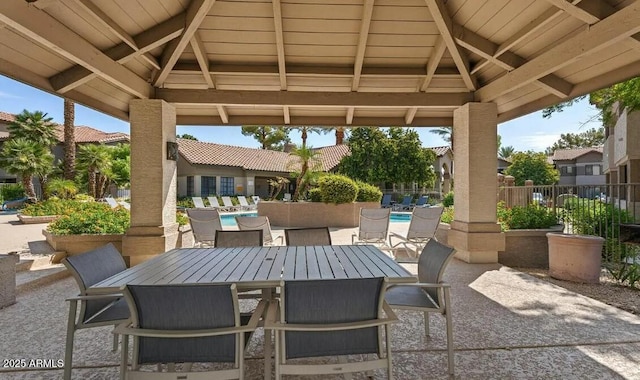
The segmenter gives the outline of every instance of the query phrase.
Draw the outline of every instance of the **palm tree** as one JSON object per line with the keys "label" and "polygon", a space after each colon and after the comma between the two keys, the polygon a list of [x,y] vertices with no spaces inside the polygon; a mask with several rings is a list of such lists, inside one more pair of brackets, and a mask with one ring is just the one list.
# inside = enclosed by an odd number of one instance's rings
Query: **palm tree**
{"label": "palm tree", "polygon": [[336,137],[335,145],[340,145],[344,143],[344,138],[345,134],[344,127],[338,126],[339,127],[335,127],[335,139]]}
{"label": "palm tree", "polygon": [[102,198],[105,190],[112,162],[112,156],[108,146],[104,145],[87,144],[79,147],[77,159],[79,168],[87,171],[88,179],[88,193],[95,198]]}
{"label": "palm tree", "polygon": [[334,128],[328,127],[315,127],[303,126],[300,126],[296,127],[292,127],[301,131],[302,147],[303,148],[307,146],[306,141],[307,143],[308,133],[312,133],[325,134]]}
{"label": "palm tree", "polygon": [[33,175],[39,175],[44,177],[52,170],[53,160],[53,155],[49,148],[25,138],[15,138],[13,137],[4,143],[2,151],[0,151],[0,164],[8,173],[16,175],[20,177],[27,196],[35,198],[36,195],[33,183]]}
{"label": "palm tree", "polygon": [[510,157],[514,152],[516,150],[512,147],[514,146],[507,146],[505,147],[500,147],[499,154],[500,157],[505,158],[505,159]]}
{"label": "palm tree", "polygon": [[440,128],[432,129],[430,132],[438,135],[445,141],[449,143],[452,148],[453,146],[453,132],[452,127],[438,127]]}
{"label": "palm tree", "polygon": [[311,147],[302,146],[294,149],[291,155],[298,158],[290,163],[293,165],[300,164],[300,171],[296,173],[296,188],[293,197],[293,201],[297,201],[302,193],[303,194],[316,173],[320,171],[320,162],[319,158],[320,154]]}
{"label": "palm tree", "polygon": [[76,152],[74,118],[75,120],[74,103],[71,99],[65,98],[64,101],[64,173],[63,178],[69,180],[74,180],[75,176],[75,160]]}
{"label": "palm tree", "polygon": [[21,113],[15,116],[15,120],[8,125],[8,130],[12,138],[24,138],[35,143],[42,145],[49,148],[57,142],[56,131],[56,126],[52,118],[46,116],[48,115],[40,111],[31,112],[24,109]]}

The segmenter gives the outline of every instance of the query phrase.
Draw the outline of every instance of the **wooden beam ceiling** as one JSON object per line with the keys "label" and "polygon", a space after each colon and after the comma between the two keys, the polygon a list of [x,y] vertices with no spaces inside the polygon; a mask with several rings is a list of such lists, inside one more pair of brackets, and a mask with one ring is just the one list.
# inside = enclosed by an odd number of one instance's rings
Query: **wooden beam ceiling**
{"label": "wooden beam ceiling", "polygon": [[[345,118],[340,116],[333,117],[329,116],[292,116],[290,121],[292,125],[302,125],[325,126],[347,126],[351,127],[356,126],[389,125],[403,125],[404,121],[404,117],[355,117],[350,124],[345,124]],[[278,116],[229,116],[229,125],[282,125],[282,117]],[[178,114],[176,118],[177,125],[204,125],[209,126],[224,125],[219,116],[193,115],[182,115]],[[415,118],[412,124],[408,125],[414,127],[431,127],[448,126],[452,125],[453,121],[452,117],[428,117],[424,118]]]}
{"label": "wooden beam ceiling", "polygon": [[276,43],[276,47],[278,63],[278,72],[280,80],[280,84],[281,90],[287,90],[287,81],[286,77],[287,73],[286,68],[286,62],[284,46],[284,40],[282,20],[282,13],[280,0],[272,0],[272,4],[274,21],[274,28]]}
{"label": "wooden beam ceiling", "polygon": [[363,13],[360,28],[358,43],[356,51],[355,60],[353,71],[352,91],[358,91],[362,70],[367,43],[374,4],[374,0],[365,0],[363,7]]}

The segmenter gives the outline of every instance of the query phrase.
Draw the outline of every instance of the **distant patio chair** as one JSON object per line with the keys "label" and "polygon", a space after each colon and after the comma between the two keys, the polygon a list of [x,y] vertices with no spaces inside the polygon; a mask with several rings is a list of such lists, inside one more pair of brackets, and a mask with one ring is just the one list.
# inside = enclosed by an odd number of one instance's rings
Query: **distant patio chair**
{"label": "distant patio chair", "polygon": [[391,207],[392,195],[390,194],[384,194],[381,201],[381,207],[383,208],[387,208]]}
{"label": "distant patio chair", "polygon": [[241,208],[238,206],[233,205],[233,203],[230,197],[228,196],[223,196],[221,197],[224,207],[228,209],[228,211],[239,211]]}
{"label": "distant patio chair", "polygon": [[424,195],[420,197],[419,197],[417,201],[413,206],[416,207],[427,207],[428,205],[428,196]]}
{"label": "distant patio chair", "polygon": [[[244,316],[240,314],[237,293],[235,284],[210,284],[182,285],[126,285],[125,294],[131,313],[131,321],[121,324],[114,331],[118,333],[133,336],[133,351],[131,367],[128,367],[128,340],[123,340],[123,352],[121,364],[121,377],[129,379],[185,379],[189,378],[244,379],[244,351],[251,334],[256,328],[267,303],[260,302],[254,313]],[[232,367],[222,369],[206,367],[203,371],[193,371],[190,363],[231,363]],[[165,363],[169,363],[169,372],[149,372],[152,368],[140,368],[144,365],[152,365],[158,368]],[[182,371],[174,372],[175,368],[171,363],[185,363]]]}
{"label": "distant patio chair", "polygon": [[[283,375],[296,374],[343,374],[368,371],[379,368],[386,369],[388,378],[392,379],[392,369],[390,335],[390,324],[397,321],[396,316],[384,301],[386,280],[382,278],[359,279],[287,281],[281,285],[282,293],[279,303],[273,302],[269,307],[265,321],[265,330],[275,330],[275,379],[280,380]],[[340,364],[288,362],[292,359],[319,357],[324,356],[339,357]],[[364,360],[345,362],[348,355],[350,360],[355,355],[362,355]],[[382,335],[380,327],[384,327],[386,344],[382,344]],[[368,360],[370,355],[376,355],[376,359]]]}
{"label": "distant patio chair", "polygon": [[270,223],[268,217],[264,216],[251,217],[251,216],[237,216],[235,217],[239,230],[262,230],[263,232],[264,245],[274,245],[275,240],[280,240],[280,246],[283,242],[283,237],[279,236],[273,237],[271,228]]}
{"label": "distant patio chair", "polygon": [[375,209],[362,208],[360,211],[360,215],[358,231],[352,235],[352,244],[372,244],[377,245],[383,248],[387,248],[386,243],[389,227],[390,215],[391,209],[387,208]]}
{"label": "distant patio chair", "polygon": [[119,204],[114,198],[110,197],[105,197],[107,198],[104,198],[107,204],[112,208],[116,208],[121,205],[119,205]]}
{"label": "distant patio chair", "polygon": [[390,285],[385,296],[387,303],[394,309],[422,311],[424,315],[425,335],[429,337],[429,312],[440,312],[446,319],[448,366],[449,375],[452,379],[454,375],[454,355],[452,321],[450,295],[450,285],[442,281],[445,270],[455,253],[455,249],[439,243],[435,239],[431,239],[426,245],[419,257],[418,272],[419,283]]}
{"label": "distant patio chair", "polygon": [[196,196],[192,197],[192,200],[195,208],[206,208],[206,207],[202,198],[203,197],[194,197]]}
{"label": "distant patio chair", "polygon": [[[443,210],[443,207],[416,207],[413,210],[406,237],[392,231],[389,235],[389,244],[392,249],[396,249],[399,245],[404,245],[407,252],[414,251],[414,258],[417,258],[419,251],[426,245],[429,240],[433,238],[438,227]],[[394,244],[391,238],[395,238],[401,240]],[[416,248],[412,251],[407,245],[412,245]]]}
{"label": "distant patio chair", "polygon": [[[126,269],[126,265],[122,256],[112,243],[103,246],[79,255],[68,256],[61,261],[74,277],[78,285],[80,292],[79,296],[66,299],[70,302],[67,326],[63,378],[67,380],[71,378],[73,354],[74,336],[76,330],[111,325],[116,325],[125,321],[129,318],[129,310],[122,294],[116,294],[100,296],[87,296],[87,288],[101,281]],[[113,351],[117,351],[118,335],[113,336]],[[78,313],[78,303],[81,305]]]}
{"label": "distant patio chair", "polygon": [[284,193],[283,197],[283,201],[288,202],[292,200],[292,196],[291,193]]}
{"label": "distant patio chair", "polygon": [[223,230],[219,212],[213,208],[195,208],[186,210],[194,237],[195,245],[199,247],[213,246],[215,241],[216,230]]}
{"label": "distant patio chair", "polygon": [[255,247],[263,245],[263,230],[249,230],[239,231],[231,230],[227,231],[217,230],[215,234],[215,240],[214,247]]}
{"label": "distant patio chair", "polygon": [[320,227],[316,228],[305,228],[285,229],[285,240],[287,246],[314,246],[331,245],[331,239],[330,232],[328,227]]}
{"label": "distant patio chair", "polygon": [[261,200],[259,196],[255,195],[251,197],[255,205],[257,206],[260,201]]}
{"label": "distant patio chair", "polygon": [[413,207],[412,208],[412,203],[413,197],[410,195],[406,195],[408,196],[404,196],[402,203],[398,204],[395,204],[393,207],[394,211],[399,211],[408,210],[410,211]]}
{"label": "distant patio chair", "polygon": [[218,200],[217,196],[208,196],[207,198],[211,207],[219,210],[220,211],[228,211],[230,210],[226,207],[220,205]]}
{"label": "distant patio chair", "polygon": [[131,206],[130,203],[129,203],[125,201],[118,201],[118,204],[123,207],[127,210],[130,210]]}
{"label": "distant patio chair", "polygon": [[239,202],[241,209],[248,210],[253,210],[257,209],[257,205],[253,204],[249,204],[245,196],[243,196],[239,195],[237,198]]}

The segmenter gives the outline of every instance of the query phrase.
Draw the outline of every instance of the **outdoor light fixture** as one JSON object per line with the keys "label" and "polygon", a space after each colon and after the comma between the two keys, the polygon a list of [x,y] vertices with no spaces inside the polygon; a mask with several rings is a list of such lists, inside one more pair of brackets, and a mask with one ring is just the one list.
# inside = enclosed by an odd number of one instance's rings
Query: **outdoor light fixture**
{"label": "outdoor light fixture", "polygon": [[172,142],[168,141],[166,144],[167,150],[167,160],[171,160],[176,161],[178,160],[178,145],[176,142]]}

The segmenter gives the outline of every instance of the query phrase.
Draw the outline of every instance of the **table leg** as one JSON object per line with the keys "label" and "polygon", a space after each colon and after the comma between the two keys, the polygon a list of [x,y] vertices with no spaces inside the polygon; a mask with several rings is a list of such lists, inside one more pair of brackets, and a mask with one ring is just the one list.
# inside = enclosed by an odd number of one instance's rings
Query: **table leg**
{"label": "table leg", "polygon": [[[272,332],[271,330],[264,329],[264,380],[270,380],[271,376],[272,360],[272,353],[271,344],[272,340],[271,336]],[[268,302],[270,302],[272,298],[272,293],[273,289],[269,288],[262,288],[262,299]]]}

